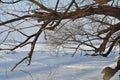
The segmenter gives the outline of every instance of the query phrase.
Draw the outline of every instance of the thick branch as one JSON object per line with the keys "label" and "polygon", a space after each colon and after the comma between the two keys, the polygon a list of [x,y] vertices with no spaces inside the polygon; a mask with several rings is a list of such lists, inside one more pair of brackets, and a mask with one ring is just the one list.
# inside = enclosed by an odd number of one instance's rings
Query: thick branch
{"label": "thick branch", "polygon": [[42,29],[46,27],[50,22],[51,21],[46,21],[48,22],[45,22],[36,34],[34,39],[31,45],[31,47],[30,51],[28,55],[28,59],[29,61],[28,65],[30,65],[32,56],[35,46],[36,43],[39,37],[42,32]]}
{"label": "thick branch", "polygon": [[119,30],[120,30],[120,23],[116,23],[118,24],[110,25],[111,26],[106,29],[99,31],[98,34],[99,35],[106,33],[110,31],[114,31],[115,32]]}
{"label": "thick branch", "polygon": [[[76,11],[71,11],[67,13],[66,13],[62,19],[76,19],[81,18],[87,16],[89,16],[95,14],[102,15],[106,15],[114,17],[118,19],[120,19],[120,14],[119,16],[120,12],[120,8],[118,8],[110,6],[104,6],[96,8],[91,6],[89,6],[89,7],[81,9],[77,9]],[[41,15],[42,14],[38,15],[38,13],[36,16],[34,13],[34,17],[41,18],[43,18],[43,16],[46,18],[43,19],[48,19],[47,16],[50,14],[48,13],[44,13],[44,15]],[[57,16],[53,14],[51,14],[54,19],[54,20],[58,20],[61,15],[65,14],[62,12],[59,12],[57,13],[59,16]]]}
{"label": "thick branch", "polygon": [[[102,34],[107,33],[107,35],[105,37],[103,40],[102,44],[100,45],[99,50],[101,52],[105,51],[107,43],[108,43],[111,36],[116,32],[120,30],[120,23],[117,24],[116,24],[113,26],[109,27],[109,28],[102,31],[101,30]],[[108,33],[106,32],[110,32]]]}
{"label": "thick branch", "polygon": [[[33,18],[40,18],[42,21],[47,20],[60,20],[60,17],[62,17],[62,19],[72,19],[73,20],[87,16],[89,16],[95,14],[102,15],[106,15],[114,17],[118,19],[120,19],[120,14],[119,16],[120,12],[120,8],[118,8],[110,6],[104,6],[96,8],[95,8],[91,6],[89,6],[89,7],[81,9],[77,9],[76,11],[72,11],[68,12],[66,9],[67,13],[62,12],[58,12],[54,14],[42,12],[35,13],[31,15],[27,15],[17,18],[13,19],[0,23],[0,26],[3,25],[17,21],[23,19],[30,17]],[[54,12],[52,11],[50,10],[50,12]]]}
{"label": "thick branch", "polygon": [[120,38],[120,36],[116,37],[116,38],[112,43],[110,46],[110,47],[107,52],[104,56],[107,57],[108,55],[112,50],[115,44]]}

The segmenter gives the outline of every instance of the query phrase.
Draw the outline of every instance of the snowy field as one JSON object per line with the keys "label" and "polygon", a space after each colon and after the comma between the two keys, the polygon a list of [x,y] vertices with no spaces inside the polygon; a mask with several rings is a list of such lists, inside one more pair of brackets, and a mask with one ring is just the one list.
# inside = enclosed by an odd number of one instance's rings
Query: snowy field
{"label": "snowy field", "polygon": [[[36,49],[33,56],[31,65],[30,66],[26,66],[26,63],[24,62],[19,65],[14,71],[10,71],[11,68],[18,62],[27,55],[28,49],[29,51],[29,46],[23,47],[25,48],[17,49],[15,53],[5,52],[0,52],[0,80],[103,80],[102,77],[103,76],[101,73],[102,69],[107,66],[113,67],[113,69],[116,65],[116,61],[117,61],[115,57],[116,54],[112,54],[108,57],[106,58],[99,56],[94,57],[92,56],[81,56],[81,53],[77,53],[74,57],[71,57],[71,55],[57,54],[53,52],[49,52],[49,49],[47,48],[42,44],[37,44]],[[117,74],[110,80],[120,80],[119,77],[119,72],[117,72]]]}

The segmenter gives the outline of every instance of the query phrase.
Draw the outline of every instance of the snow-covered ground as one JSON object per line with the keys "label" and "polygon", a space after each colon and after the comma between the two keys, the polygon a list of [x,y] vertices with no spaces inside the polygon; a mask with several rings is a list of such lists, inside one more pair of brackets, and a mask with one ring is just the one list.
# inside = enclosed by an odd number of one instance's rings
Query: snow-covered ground
{"label": "snow-covered ground", "polygon": [[[56,55],[56,53],[49,52],[47,48],[42,44],[42,45],[37,45],[36,47],[36,51],[35,51],[33,56],[31,65],[30,66],[26,66],[26,63],[24,62],[19,65],[14,71],[10,71],[11,68],[18,62],[27,55],[27,51],[29,50],[29,46],[27,46],[21,49],[17,49],[17,51],[13,53],[4,52],[0,52],[0,80],[103,80],[102,77],[103,76],[101,73],[102,69],[107,66],[113,67],[113,69],[116,65],[116,63],[115,54],[111,54],[110,56],[106,58],[99,56],[80,56],[81,53],[77,53],[74,57],[71,57],[71,55],[62,55],[59,53],[61,55]],[[119,72],[117,72],[117,74],[110,80],[119,80]]]}

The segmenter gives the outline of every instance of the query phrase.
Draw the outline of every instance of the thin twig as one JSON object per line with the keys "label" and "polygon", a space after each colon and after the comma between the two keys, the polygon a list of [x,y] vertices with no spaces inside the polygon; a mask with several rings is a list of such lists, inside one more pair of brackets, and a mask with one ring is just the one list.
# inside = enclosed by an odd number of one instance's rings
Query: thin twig
{"label": "thin twig", "polygon": [[34,80],[32,76],[32,74],[27,71],[23,70],[19,70],[27,74],[31,77],[32,80]]}
{"label": "thin twig", "polygon": [[24,58],[15,65],[11,70],[12,71],[21,63],[28,58],[26,57]]}
{"label": "thin twig", "polygon": [[55,12],[57,12],[57,8],[60,0],[57,0],[56,7],[55,8]]}

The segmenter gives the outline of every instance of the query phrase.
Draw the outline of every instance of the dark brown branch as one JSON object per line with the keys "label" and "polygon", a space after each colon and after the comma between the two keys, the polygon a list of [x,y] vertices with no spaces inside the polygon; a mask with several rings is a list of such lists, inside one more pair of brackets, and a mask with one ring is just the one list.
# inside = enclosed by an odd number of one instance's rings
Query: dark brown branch
{"label": "dark brown branch", "polygon": [[[18,30],[18,31],[19,32],[25,36],[26,36],[27,39],[22,42],[13,48],[11,49],[0,49],[1,50],[14,50],[19,47],[22,47],[28,44],[31,44],[31,48],[29,54],[28,52],[28,56],[23,59],[17,64],[15,66],[12,70],[14,70],[14,68],[26,59],[28,59],[28,65],[30,65],[34,49],[37,41],[40,35],[43,31],[43,30],[47,29],[52,30],[58,26],[61,22],[63,19],[69,19],[73,20],[84,17],[96,14],[101,15],[111,16],[120,20],[120,8],[118,7],[107,6],[105,5],[97,7],[92,6],[88,6],[83,8],[78,9],[74,11],[70,11],[70,9],[74,3],[77,9],[78,7],[78,6],[76,2],[74,1],[76,0],[72,0],[68,7],[65,11],[66,12],[56,12],[58,6],[59,0],[57,1],[56,5],[55,10],[50,9],[45,6],[36,0],[28,0],[41,8],[41,10],[43,10],[46,12],[41,12],[35,13],[31,15],[27,15],[20,17],[15,18],[7,21],[3,22],[0,23],[0,26],[10,23],[17,21],[22,20],[26,18],[36,18],[42,20],[40,21],[45,21],[45,22],[42,26],[38,31],[38,32],[30,36],[28,36],[24,34]],[[118,25],[113,25],[109,27],[109,28],[99,32],[99,35],[106,33],[107,33],[106,37],[104,38],[103,39],[103,43],[100,45],[99,50],[94,46],[90,40],[91,40],[93,39],[89,39],[84,41],[79,41],[80,44],[78,45],[83,44],[92,48],[95,49],[96,53],[97,51],[101,52],[105,51],[105,50],[107,43],[111,37],[116,31],[120,30],[120,24],[116,24]],[[51,22],[55,20],[57,20],[56,24],[55,24],[51,27],[45,27]],[[33,39],[33,41],[32,42],[28,42],[32,37]],[[77,50],[78,47],[79,49],[79,45],[76,49],[75,54]],[[7,38],[6,36],[5,40]],[[109,48],[112,49],[112,47]],[[21,0],[17,0],[19,1]],[[13,30],[16,30],[17,31],[16,29]],[[86,34],[88,34],[87,32]],[[114,47],[114,44],[113,45]]]}
{"label": "dark brown branch", "polygon": [[72,0],[70,4],[66,10],[62,15],[59,20],[53,27],[53,29],[57,26],[58,26],[62,19],[64,19],[64,17],[67,13],[75,1],[76,0]]}
{"label": "dark brown branch", "polygon": [[60,0],[57,0],[55,10],[56,13],[57,11],[58,5]]}
{"label": "dark brown branch", "polygon": [[[66,10],[65,12],[58,12],[54,14],[42,12],[33,14],[34,15],[27,15],[17,18],[13,19],[0,23],[0,26],[3,25],[14,22],[20,20],[31,17],[34,18],[39,18],[43,20],[41,21],[48,20],[60,20],[52,27],[56,27],[60,23],[62,19],[72,19],[73,20],[87,16],[89,16],[94,14],[103,15],[101,14],[106,15],[108,15],[114,17],[118,19],[120,19],[120,14],[119,16],[120,12],[120,8],[113,7],[109,6],[102,6],[102,9],[101,7],[99,8],[100,7],[96,8],[92,7],[92,6],[86,9],[86,8],[81,9],[74,11],[68,12],[68,11],[74,2],[74,0],[73,0],[69,6]],[[53,11],[50,12],[55,13]]]}
{"label": "dark brown branch", "polygon": [[120,30],[120,26],[119,28],[120,24],[120,23],[116,23],[118,24],[110,25],[111,26],[106,29],[99,31],[98,34],[99,35],[106,33],[113,30],[115,32],[119,30]]}
{"label": "dark brown branch", "polygon": [[73,54],[72,53],[72,57],[74,57],[81,44],[79,44],[76,48]]}
{"label": "dark brown branch", "polygon": [[43,28],[44,28],[51,22],[49,21],[45,22],[44,23],[37,33],[36,34],[34,39],[31,45],[31,48],[27,58],[28,58],[29,62],[28,61],[28,65],[30,65],[33,52],[37,41],[39,37],[42,32]]}
{"label": "dark brown branch", "polygon": [[81,45],[85,45],[94,49],[95,52],[98,52],[98,48],[97,48],[93,45],[87,43],[87,42],[98,39],[98,38],[93,39],[95,38],[83,41],[77,40],[76,39],[72,37],[72,38],[74,42],[78,42],[80,46]]}
{"label": "dark brown branch", "polygon": [[98,9],[96,8],[92,8],[95,10],[93,10],[95,14],[100,14],[107,15],[108,17],[108,15],[111,16],[112,16],[120,20],[120,14],[119,16],[120,12],[120,8],[116,7],[108,6],[105,5],[101,7],[98,7]]}
{"label": "dark brown branch", "polygon": [[3,25],[17,21],[27,18],[31,17],[31,15],[27,15],[20,17],[16,18],[3,22],[0,23],[0,26]]}
{"label": "dark brown branch", "polygon": [[107,57],[109,55],[113,48],[115,44],[120,38],[120,36],[117,36],[119,37],[115,37],[117,38],[113,41],[108,50],[109,51],[105,52],[107,53],[102,56]]}
{"label": "dark brown branch", "polygon": [[24,58],[15,65],[11,70],[12,71],[21,63],[28,58],[26,57]]}
{"label": "dark brown branch", "polygon": [[120,23],[116,24],[115,23],[114,27],[110,28],[112,27],[108,28],[111,29],[109,31],[103,40],[103,41],[99,48],[99,52],[101,53],[105,51],[107,43],[108,43],[111,36],[116,32],[120,30]]}
{"label": "dark brown branch", "polygon": [[19,47],[24,46],[22,45],[27,44],[25,43],[37,34],[34,34],[28,37],[28,38],[18,45],[11,49],[12,51]]}
{"label": "dark brown branch", "polygon": [[51,13],[55,13],[55,11],[46,7],[42,4],[39,2],[35,0],[28,0],[31,2],[35,4],[41,8],[43,10],[47,11]]}
{"label": "dark brown branch", "polygon": [[99,48],[99,52],[101,53],[105,51],[107,43],[109,42],[109,39],[114,32],[112,31],[110,31],[103,40],[103,41]]}
{"label": "dark brown branch", "polygon": [[115,69],[120,70],[120,55],[117,62],[117,67],[116,65]]}
{"label": "dark brown branch", "polygon": [[79,9],[79,7],[77,3],[76,2],[75,0],[74,2],[76,9]]}

